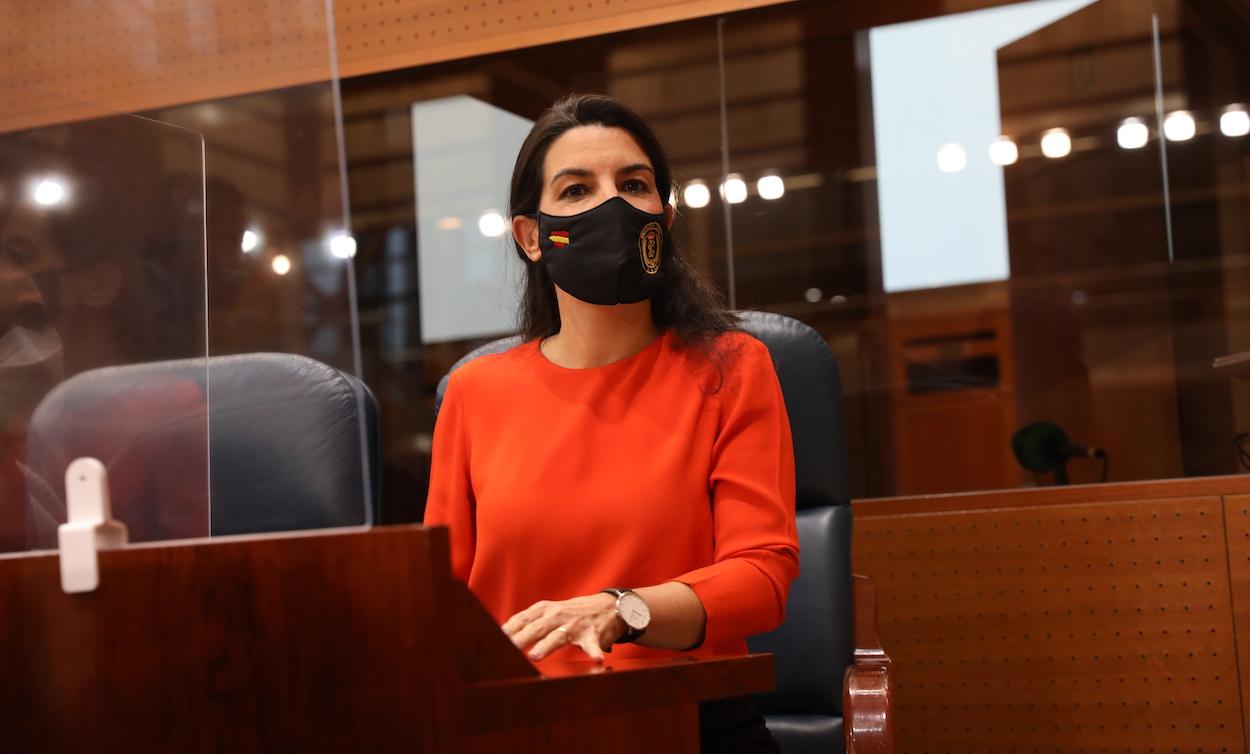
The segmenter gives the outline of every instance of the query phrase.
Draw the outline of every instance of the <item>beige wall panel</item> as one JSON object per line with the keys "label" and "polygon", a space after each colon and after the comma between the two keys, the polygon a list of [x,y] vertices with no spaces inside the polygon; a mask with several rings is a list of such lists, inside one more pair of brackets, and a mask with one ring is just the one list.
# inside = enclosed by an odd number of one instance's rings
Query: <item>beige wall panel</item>
{"label": "beige wall panel", "polygon": [[[89,3],[0,1],[0,90],[0,132],[101,115],[102,109],[131,112],[330,80],[331,76],[330,29],[323,0],[193,0],[138,6],[126,0],[105,0]],[[335,4],[337,48],[340,75],[345,77],[428,64],[774,4],[780,0],[504,0],[450,3],[422,0],[340,0]]]}

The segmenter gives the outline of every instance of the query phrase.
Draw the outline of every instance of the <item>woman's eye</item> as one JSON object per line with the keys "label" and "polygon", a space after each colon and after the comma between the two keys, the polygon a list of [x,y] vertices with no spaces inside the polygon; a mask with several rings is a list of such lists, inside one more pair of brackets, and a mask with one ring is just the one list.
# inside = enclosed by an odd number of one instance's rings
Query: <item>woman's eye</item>
{"label": "woman's eye", "polygon": [[586,188],[580,184],[574,184],[565,188],[560,194],[560,198],[578,198],[584,196],[586,193]]}
{"label": "woman's eye", "polygon": [[647,184],[643,181],[636,179],[632,179],[624,182],[624,189],[632,193],[645,193],[649,190]]}

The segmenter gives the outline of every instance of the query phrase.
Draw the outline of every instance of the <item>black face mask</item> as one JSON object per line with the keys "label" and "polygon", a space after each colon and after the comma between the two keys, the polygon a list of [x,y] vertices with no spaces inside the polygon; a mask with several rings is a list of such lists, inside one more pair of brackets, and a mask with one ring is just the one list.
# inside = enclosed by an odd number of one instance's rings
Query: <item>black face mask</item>
{"label": "black face mask", "polygon": [[664,213],[652,214],[638,209],[618,195],[587,211],[571,216],[553,216],[540,212],[538,224],[541,259],[554,283],[569,294],[588,303],[603,305],[640,302],[659,292],[670,247]]}

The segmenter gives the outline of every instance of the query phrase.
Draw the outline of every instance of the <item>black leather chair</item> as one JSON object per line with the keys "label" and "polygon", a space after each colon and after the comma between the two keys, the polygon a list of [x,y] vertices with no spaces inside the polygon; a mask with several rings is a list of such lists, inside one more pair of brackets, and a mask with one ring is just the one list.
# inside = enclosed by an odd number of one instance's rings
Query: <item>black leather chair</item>
{"label": "black leather chair", "polygon": [[785,754],[831,753],[844,751],[843,677],[852,660],[852,628],[851,515],[840,376],[836,359],[823,338],[811,328],[791,318],[764,312],[748,312],[742,316],[744,327],[768,346],[780,381],[790,420],[795,450],[797,524],[800,541],[800,575],[791,586],[785,623],[776,631],[747,640],[752,652],[773,652],[776,664],[776,690],[757,699],[770,729]]}
{"label": "black leather chair", "polygon": [[[109,466],[111,487],[116,473],[131,495],[140,496],[158,488],[183,498],[156,500],[153,505],[200,507],[209,511],[212,535],[287,531],[368,524],[379,519],[379,419],[376,399],[360,380],[307,357],[290,354],[254,353],[201,359],[159,362],[93,370],[68,379],[45,398],[32,418],[29,434],[30,468],[63,498],[63,473],[69,462],[83,455],[99,457]],[[112,434],[96,431],[111,418],[120,426]],[[125,501],[114,500],[115,513],[125,522]],[[166,484],[180,473],[189,476],[184,484]],[[63,509],[51,515],[64,521]],[[181,462],[186,468],[168,468]]]}
{"label": "black leather chair", "polygon": [[[795,448],[797,525],[800,539],[800,575],[791,588],[785,624],[776,631],[748,640],[752,652],[773,652],[776,664],[776,690],[758,699],[768,725],[785,754],[816,752],[892,751],[892,727],[888,718],[888,659],[875,644],[875,611],[861,617],[861,629],[854,628],[853,595],[863,593],[864,583],[852,588],[851,555],[851,515],[840,376],[835,356],[819,333],[794,319],[768,312],[741,312],[742,327],[766,344],[774,361],[789,416]],[[435,406],[437,412],[451,372],[478,356],[506,351],[522,341],[514,335],[485,344],[458,360],[438,384]],[[873,668],[855,668],[857,657]],[[855,715],[845,706],[858,703],[861,708]],[[844,725],[844,717],[864,722]]]}

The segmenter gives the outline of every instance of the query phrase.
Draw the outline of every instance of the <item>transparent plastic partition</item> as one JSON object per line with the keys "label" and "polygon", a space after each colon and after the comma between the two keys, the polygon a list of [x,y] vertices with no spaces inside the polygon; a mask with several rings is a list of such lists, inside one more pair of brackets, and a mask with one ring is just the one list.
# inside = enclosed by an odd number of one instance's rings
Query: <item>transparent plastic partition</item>
{"label": "transparent plastic partition", "polygon": [[120,114],[0,78],[0,553],[55,548],[58,526],[66,521],[65,473],[70,462],[85,456],[106,464],[113,515],[127,526],[131,542],[203,537],[209,534],[207,373],[205,319],[203,139],[196,131],[142,117]]}
{"label": "transparent plastic partition", "polygon": [[[187,291],[166,309],[140,295],[131,304],[155,309],[147,326],[172,327],[183,309],[198,305],[197,357],[207,360],[201,381],[207,405],[205,504],[199,534],[222,535],[370,524],[376,500],[378,418],[370,392],[360,380],[353,265],[357,250],[348,219],[331,2],[320,0],[229,5],[207,0],[139,4],[113,0],[83,6],[0,0],[0,30],[23,30],[0,67],[0,75],[27,86],[139,115],[131,120],[197,136],[198,257],[193,267],[175,269],[170,250],[155,242],[144,248],[167,277],[162,283]],[[163,141],[153,136],[127,154],[91,136],[80,139],[71,133],[57,138],[100,160],[120,160],[136,177],[135,200],[147,213],[118,219],[130,232],[147,233],[174,223],[172,206],[186,207],[184,184],[158,159]],[[45,121],[78,123],[85,117],[71,108],[50,108]],[[169,361],[182,356],[154,351],[133,361]]]}
{"label": "transparent plastic partition", "polygon": [[[1173,390],[1178,373],[1174,267],[1170,258],[1175,197],[1169,205],[1157,91],[1155,23],[1162,16],[1164,79],[1177,73],[1166,53],[1178,10],[1164,14],[1137,0],[1035,0],[909,21],[906,8],[881,15],[902,21],[851,32],[833,9],[815,5],[726,18],[724,37],[729,174],[740,194],[731,206],[735,295],[739,308],[764,308],[800,318],[822,333],[838,356],[844,382],[853,497],[954,492],[1055,484],[1054,458],[1016,452],[1066,433],[1072,443],[1099,447],[1111,460],[1070,458],[1066,470],[1072,483],[1135,480],[1202,474],[1178,445],[1178,424],[1187,420]],[[1043,431],[1019,432],[1041,421]]]}

